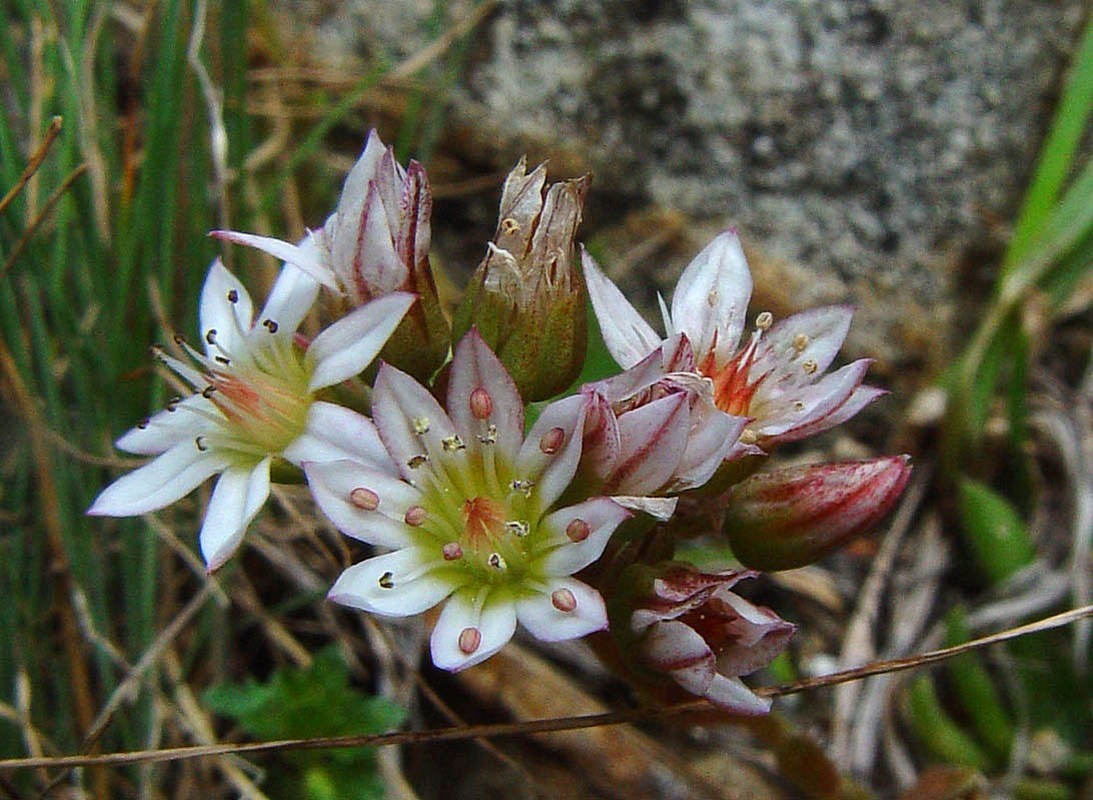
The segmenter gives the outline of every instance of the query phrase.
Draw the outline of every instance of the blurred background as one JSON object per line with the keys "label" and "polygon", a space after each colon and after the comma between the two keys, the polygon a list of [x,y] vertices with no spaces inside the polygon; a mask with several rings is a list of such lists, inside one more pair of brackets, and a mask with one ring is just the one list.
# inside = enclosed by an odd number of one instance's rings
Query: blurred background
{"label": "blurred background", "polygon": [[[380,624],[323,603],[327,586],[355,551],[309,508],[306,492],[284,487],[253,528],[241,557],[210,578],[193,549],[205,493],[142,520],[85,519],[83,512],[105,483],[138,461],[115,453],[110,443],[173,394],[153,370],[148,345],[195,331],[198,288],[217,253],[260,295],[278,267],[254,252],[220,247],[206,232],[225,227],[294,239],[323,224],[370,129],[427,167],[433,190],[433,266],[453,301],[493,236],[502,178],[523,153],[558,179],[594,174],[581,239],[649,319],[688,261],[719,230],[738,227],[757,283],[751,315],[847,301],[858,309],[843,358],[876,357],[869,381],[893,392],[841,430],[778,453],[782,463],[912,452],[917,474],[900,509],[879,532],[816,566],[765,577],[755,597],[801,627],[791,650],[753,684],[786,681],[941,646],[1091,602],[1090,548],[1093,537],[1093,277],[1093,176],[1088,119],[1093,105],[1093,35],[1086,1],[824,0],[695,1],[325,0],[7,0],[0,10],[0,757],[90,752],[539,718],[630,707],[638,701],[577,645],[544,649],[519,641],[482,666],[453,677],[417,663],[424,627]],[[79,770],[0,771],[0,794],[12,797],[429,797],[752,798],[760,797],[1083,798],[1093,797],[1093,709],[1089,621],[919,671],[778,700],[774,723],[748,728],[709,718],[483,741]],[[692,558],[723,565],[725,546],[709,541]]]}

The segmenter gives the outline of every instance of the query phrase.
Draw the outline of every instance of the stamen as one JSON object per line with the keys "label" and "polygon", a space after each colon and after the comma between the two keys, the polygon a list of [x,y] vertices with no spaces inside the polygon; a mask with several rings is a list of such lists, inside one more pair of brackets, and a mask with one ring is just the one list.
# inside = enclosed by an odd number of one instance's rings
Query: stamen
{"label": "stamen", "polygon": [[407,462],[407,466],[412,469],[417,469],[427,463],[429,459],[428,455],[424,453],[411,457]]}
{"label": "stamen", "polygon": [[802,368],[805,373],[809,375],[816,373],[818,366],[817,361],[809,359],[802,363]]}
{"label": "stamen", "polygon": [[452,435],[452,436],[442,439],[442,447],[445,452],[453,452],[465,449],[465,445],[461,438],[457,435]]}
{"label": "stamen", "polygon": [[770,330],[769,329],[773,323],[773,314],[768,311],[763,311],[757,315],[755,322],[756,328],[762,331]]}
{"label": "stamen", "polygon": [[803,412],[805,409],[805,405],[803,401],[798,400],[793,403],[794,410],[799,413]]}
{"label": "stamen", "polygon": [[150,418],[146,418],[139,423],[138,422],[137,429],[144,430],[148,428],[150,424]]}
{"label": "stamen", "polygon": [[203,436],[197,436],[195,439],[195,444],[197,448],[200,452],[205,452],[208,450],[208,446],[206,442],[206,438]]}
{"label": "stamen", "polygon": [[522,493],[526,498],[531,496],[534,485],[534,481],[523,479],[513,479],[510,483],[510,491]]}
{"label": "stamen", "polygon": [[216,390],[215,386],[210,384],[203,389],[201,393],[204,398],[208,399],[212,397]]}
{"label": "stamen", "polygon": [[799,353],[802,351],[807,348],[810,342],[810,337],[806,334],[802,333],[796,335],[793,340],[792,347]]}
{"label": "stamen", "polygon": [[513,521],[506,521],[504,525],[506,532],[521,538],[526,537],[530,532],[530,524],[524,520],[515,520]]}
{"label": "stamen", "polygon": [[497,430],[496,426],[491,424],[487,428],[485,434],[478,434],[476,437],[480,443],[489,445],[496,444],[497,440]]}
{"label": "stamen", "polygon": [[423,435],[429,432],[430,428],[430,421],[428,417],[416,417],[412,419],[412,426],[415,434],[419,435]]}
{"label": "stamen", "polygon": [[278,331],[279,327],[278,323],[271,319],[265,319],[262,323],[263,326],[266,327],[270,334],[274,334]]}
{"label": "stamen", "polygon": [[421,526],[427,517],[427,511],[423,507],[414,505],[408,508],[404,516],[405,523],[411,526],[416,527]]}
{"label": "stamen", "polygon": [[230,303],[234,304],[239,301],[239,292],[235,289],[230,289],[227,293],[227,298]]}
{"label": "stamen", "polygon": [[182,335],[176,333],[173,336],[173,340],[175,344],[181,347],[185,347],[187,343]]}
{"label": "stamen", "polygon": [[463,552],[461,546],[456,542],[449,542],[442,547],[442,555],[445,561],[453,561],[461,559],[463,556]]}
{"label": "stamen", "polygon": [[565,533],[570,540],[575,543],[583,541],[589,537],[591,530],[590,525],[582,519],[576,517],[567,525]]}
{"label": "stamen", "polygon": [[486,389],[482,387],[478,387],[471,392],[469,400],[469,404],[472,415],[479,420],[486,420],[491,415],[493,408],[492,398]]}
{"label": "stamen", "polygon": [[553,592],[551,596],[552,605],[557,609],[565,613],[569,613],[575,610],[577,605],[577,600],[573,593],[568,589],[563,588]]}
{"label": "stamen", "polygon": [[358,509],[372,511],[376,510],[379,504],[379,496],[373,491],[363,487],[357,487],[352,490],[349,495],[350,503]]}
{"label": "stamen", "polygon": [[381,588],[390,589],[394,587],[393,572],[387,571],[382,574],[378,579],[378,583]]}
{"label": "stamen", "polygon": [[216,362],[225,366],[230,366],[231,362],[227,357],[221,355],[217,355],[213,357]]}
{"label": "stamen", "polygon": [[469,627],[462,630],[458,638],[458,646],[461,652],[467,655],[474,653],[481,644],[481,633],[477,628]]}
{"label": "stamen", "polygon": [[716,307],[717,303],[719,299],[719,292],[715,289],[711,289],[707,297],[707,304],[712,308]]}
{"label": "stamen", "polygon": [[492,552],[487,560],[487,564],[491,567],[499,571],[503,571],[507,569],[507,563],[503,557],[497,552]]}
{"label": "stamen", "polygon": [[206,342],[211,345],[215,345],[217,333],[216,329],[210,328],[206,333],[205,338]]}
{"label": "stamen", "polygon": [[499,226],[503,234],[510,235],[516,234],[521,228],[517,220],[511,217],[507,217],[502,219]]}
{"label": "stamen", "polygon": [[175,396],[168,400],[166,405],[166,409],[168,412],[172,412],[176,411],[179,405],[183,399],[181,396]]}
{"label": "stamen", "polygon": [[557,452],[561,446],[565,438],[565,432],[563,428],[559,427],[554,427],[541,437],[539,444],[539,448],[544,454],[551,455]]}

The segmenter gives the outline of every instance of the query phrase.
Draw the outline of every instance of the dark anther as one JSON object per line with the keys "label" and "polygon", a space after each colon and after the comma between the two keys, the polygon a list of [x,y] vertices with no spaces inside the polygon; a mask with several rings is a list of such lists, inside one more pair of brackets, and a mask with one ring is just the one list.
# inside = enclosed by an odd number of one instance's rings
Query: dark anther
{"label": "dark anther", "polygon": [[226,366],[230,365],[230,360],[226,357],[217,354],[214,358],[217,362]]}
{"label": "dark anther", "polygon": [[176,396],[169,399],[166,405],[166,410],[170,412],[174,412],[182,401],[182,397]]}
{"label": "dark anther", "polygon": [[209,345],[215,344],[215,341],[217,333],[216,329],[209,329],[206,334],[205,339]]}
{"label": "dark anther", "polygon": [[279,327],[275,321],[271,319],[266,319],[262,323],[268,330],[271,334],[276,333]]}
{"label": "dark anther", "polygon": [[208,447],[203,436],[199,436],[195,438],[195,443],[199,451],[204,452],[208,451]]}
{"label": "dark anther", "polygon": [[237,303],[239,299],[239,292],[235,289],[230,289],[227,294],[227,298],[230,303]]}
{"label": "dark anther", "polygon": [[213,385],[209,385],[203,389],[201,393],[203,397],[207,399],[211,397],[215,392],[217,388]]}

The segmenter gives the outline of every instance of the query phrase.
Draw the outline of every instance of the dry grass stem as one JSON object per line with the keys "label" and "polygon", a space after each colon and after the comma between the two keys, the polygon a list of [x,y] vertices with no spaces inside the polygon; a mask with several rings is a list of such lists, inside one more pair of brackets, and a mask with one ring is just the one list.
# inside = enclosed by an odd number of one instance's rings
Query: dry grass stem
{"label": "dry grass stem", "polygon": [[[53,144],[63,127],[63,118],[55,115],[46,131],[43,140],[33,152],[24,170],[16,182],[0,201],[0,214],[2,214],[23,189],[41,166],[48,154]],[[28,202],[28,209],[33,206]]]}

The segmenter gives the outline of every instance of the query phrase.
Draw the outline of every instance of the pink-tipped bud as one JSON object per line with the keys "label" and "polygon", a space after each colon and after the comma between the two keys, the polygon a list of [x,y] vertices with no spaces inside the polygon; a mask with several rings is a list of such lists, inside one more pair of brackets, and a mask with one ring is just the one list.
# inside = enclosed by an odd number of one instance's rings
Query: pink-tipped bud
{"label": "pink-tipped bud", "polygon": [[497,233],[465,293],[453,321],[453,341],[457,341],[474,325],[510,372],[525,402],[544,400],[568,388],[580,373],[585,357],[587,330],[584,281],[578,268],[574,242],[590,177],[556,183],[546,189],[546,168],[542,165],[528,173],[523,159],[507,177],[503,189]]}
{"label": "pink-tipped bud", "polygon": [[735,555],[747,566],[768,571],[790,569],[814,562],[877,524],[890,510],[906,486],[912,469],[909,456],[894,456],[874,460],[806,466],[756,475],[735,486],[731,493],[724,527]]}
{"label": "pink-tipped bud", "polygon": [[662,695],[673,683],[678,691],[705,699],[724,710],[742,714],[762,714],[769,710],[771,701],[755,696],[739,678],[766,666],[786,647],[796,627],[768,609],[751,603],[734,592],[737,582],[757,576],[752,570],[705,574],[681,562],[663,562],[654,566],[632,565],[622,573],[618,589],[609,605],[610,629],[618,648],[617,652],[637,687]]}

